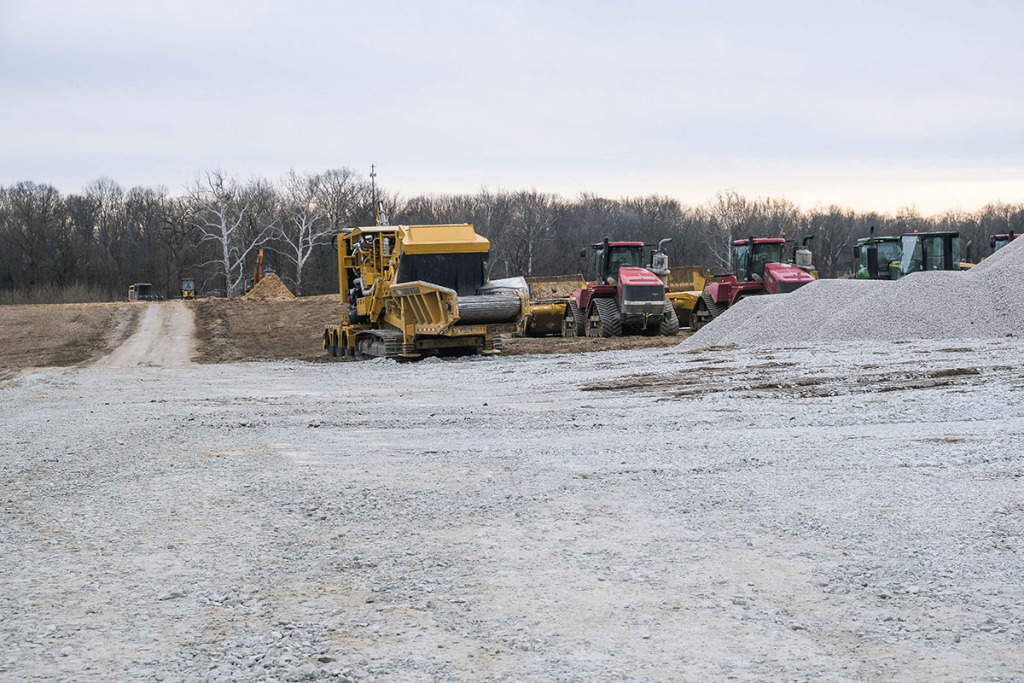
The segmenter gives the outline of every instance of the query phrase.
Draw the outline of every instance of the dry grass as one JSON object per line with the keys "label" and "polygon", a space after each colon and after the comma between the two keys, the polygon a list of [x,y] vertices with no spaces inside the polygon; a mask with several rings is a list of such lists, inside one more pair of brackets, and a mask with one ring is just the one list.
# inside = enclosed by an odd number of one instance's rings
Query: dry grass
{"label": "dry grass", "polygon": [[27,305],[23,306],[0,306],[0,379],[10,378],[23,369],[35,367],[80,365],[104,355],[129,337],[137,323],[139,306],[127,303],[88,303],[82,304]]}
{"label": "dry grass", "polygon": [[84,285],[74,285],[62,287],[47,285],[45,286],[11,290],[0,290],[0,305],[31,305],[54,304],[111,302],[123,299],[127,295],[121,292],[117,297],[109,291],[100,287]]}

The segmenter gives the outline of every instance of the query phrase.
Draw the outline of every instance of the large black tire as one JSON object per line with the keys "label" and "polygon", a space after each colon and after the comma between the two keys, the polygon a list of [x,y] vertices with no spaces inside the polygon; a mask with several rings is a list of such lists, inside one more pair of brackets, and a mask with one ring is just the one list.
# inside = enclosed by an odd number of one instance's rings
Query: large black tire
{"label": "large black tire", "polygon": [[583,337],[586,333],[586,317],[579,308],[575,300],[570,300],[567,305],[562,325],[562,337]]}
{"label": "large black tire", "polygon": [[613,298],[599,298],[592,300],[588,317],[587,336],[594,337],[617,337],[622,336],[622,329],[621,316],[616,303]]}
{"label": "large black tire", "polygon": [[674,336],[678,335],[680,326],[678,317],[671,302],[666,300],[665,307],[665,313],[659,326],[659,331],[662,336]]}

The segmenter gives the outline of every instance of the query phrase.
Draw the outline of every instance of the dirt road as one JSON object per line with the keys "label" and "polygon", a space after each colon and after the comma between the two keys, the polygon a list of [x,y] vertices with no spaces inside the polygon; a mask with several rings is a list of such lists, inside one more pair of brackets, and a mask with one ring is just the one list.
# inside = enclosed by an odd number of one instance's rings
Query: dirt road
{"label": "dirt road", "polygon": [[167,367],[182,367],[191,363],[194,352],[194,317],[192,312],[181,300],[147,304],[136,331],[126,342],[95,363],[96,367],[119,368],[142,366]]}

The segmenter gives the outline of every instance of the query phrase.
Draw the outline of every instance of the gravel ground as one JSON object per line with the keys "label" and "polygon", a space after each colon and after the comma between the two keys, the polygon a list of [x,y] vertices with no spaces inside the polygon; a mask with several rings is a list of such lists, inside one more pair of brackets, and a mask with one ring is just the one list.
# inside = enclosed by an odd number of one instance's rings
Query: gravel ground
{"label": "gravel ground", "polygon": [[331,364],[281,363],[55,370],[23,375],[0,385],[0,678],[24,680],[397,680],[608,681],[631,680],[1021,680],[1024,676],[1024,371],[1021,342],[1006,339],[951,346],[942,342],[835,346],[771,351],[735,349],[691,353],[671,349],[556,356]]}

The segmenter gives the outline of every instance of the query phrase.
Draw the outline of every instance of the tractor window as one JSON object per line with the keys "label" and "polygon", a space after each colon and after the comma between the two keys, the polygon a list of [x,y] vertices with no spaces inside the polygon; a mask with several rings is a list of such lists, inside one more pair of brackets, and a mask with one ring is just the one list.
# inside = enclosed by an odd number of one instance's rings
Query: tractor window
{"label": "tractor window", "polygon": [[597,250],[596,259],[598,279],[604,279],[610,277],[617,277],[620,268],[624,266],[631,267],[643,267],[643,248],[638,246],[610,246],[607,265],[609,272],[603,273],[605,253],[604,249]]}
{"label": "tractor window", "polygon": [[747,272],[749,261],[749,256],[750,250],[748,245],[739,245],[734,247],[734,273],[738,280],[743,281],[747,280]]}
{"label": "tractor window", "polygon": [[901,249],[900,243],[893,241],[886,241],[877,244],[878,252],[878,267],[879,273],[887,272],[891,262],[896,261],[900,261]]}
{"label": "tractor window", "polygon": [[611,250],[610,263],[610,273],[616,276],[621,266],[633,267],[642,267],[643,255],[642,247],[613,247]]}
{"label": "tractor window", "polygon": [[940,237],[928,239],[924,244],[924,266],[923,270],[944,270],[943,265],[945,261],[947,251],[945,241]]}
{"label": "tractor window", "polygon": [[764,276],[765,265],[769,263],[782,263],[783,244],[771,243],[773,244],[755,244],[753,250],[751,268],[751,273],[756,274],[763,278]]}
{"label": "tractor window", "polygon": [[905,235],[903,238],[903,251],[901,259],[900,272],[903,275],[919,271],[923,269],[923,252],[921,240],[915,235]]}

